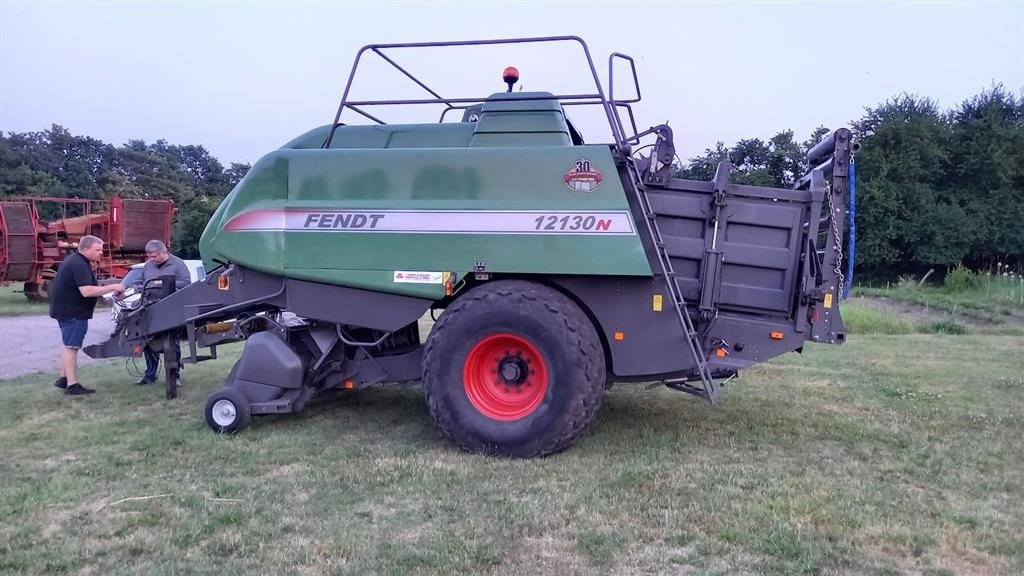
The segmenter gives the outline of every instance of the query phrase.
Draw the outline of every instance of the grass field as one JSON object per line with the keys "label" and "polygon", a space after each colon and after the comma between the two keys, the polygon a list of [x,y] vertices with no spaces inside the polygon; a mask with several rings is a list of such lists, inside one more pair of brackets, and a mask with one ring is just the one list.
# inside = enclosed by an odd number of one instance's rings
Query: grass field
{"label": "grass field", "polygon": [[998,335],[863,334],[841,347],[815,346],[744,373],[714,408],[672,391],[623,385],[611,389],[591,433],[565,454],[527,462],[462,454],[437,436],[418,389],[400,388],[331,394],[300,414],[259,419],[235,437],[213,435],[202,420],[202,406],[229,368],[232,357],[187,368],[182,399],[166,402],[159,387],[134,387],[121,361],[84,368],[82,381],[100,389],[93,397],[67,398],[51,387],[53,375],[33,375],[6,381],[0,387],[0,574],[652,574],[1021,574],[1024,565],[1024,338]]}
{"label": "grass field", "polygon": [[[0,317],[7,316],[36,315],[47,315],[49,311],[49,302],[30,301],[23,295],[22,283],[14,283],[7,286],[0,286]],[[96,309],[99,310],[109,307],[101,297],[97,302]]]}
{"label": "grass field", "polygon": [[23,295],[21,283],[13,283],[6,286],[0,286],[0,316],[35,314],[48,314],[48,302],[31,302]]}
{"label": "grass field", "polygon": [[842,316],[848,333],[857,335],[872,334],[904,335],[909,334],[944,334],[953,335],[976,334],[988,334],[1014,336],[1024,336],[1024,322],[1019,321],[999,322],[990,322],[967,316],[945,312],[922,313],[919,318],[909,314],[902,314],[886,308],[894,306],[892,299],[855,296],[842,303]]}
{"label": "grass field", "polygon": [[853,293],[859,295],[881,297],[905,301],[954,314],[964,315],[991,322],[1001,323],[1011,319],[1024,320],[1024,279],[1016,276],[1012,278],[981,274],[973,275],[973,285],[969,288],[955,289],[945,286],[928,285],[920,287],[914,280],[906,279],[886,287],[856,287]]}

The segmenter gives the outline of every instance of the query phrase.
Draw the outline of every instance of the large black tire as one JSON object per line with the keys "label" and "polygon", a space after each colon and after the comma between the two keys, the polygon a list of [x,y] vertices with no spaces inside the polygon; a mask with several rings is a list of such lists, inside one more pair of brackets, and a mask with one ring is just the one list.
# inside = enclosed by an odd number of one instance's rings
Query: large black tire
{"label": "large black tire", "polygon": [[49,297],[48,293],[49,287],[49,281],[44,280],[42,283],[26,282],[23,286],[23,293],[29,301],[38,302],[47,301]]}
{"label": "large black tire", "polygon": [[444,435],[466,451],[513,457],[536,457],[563,451],[581,437],[599,409],[606,381],[605,358],[598,334],[589,318],[566,296],[548,287],[526,281],[508,280],[491,282],[472,289],[447,308],[436,323],[427,340],[423,363],[423,387],[430,413]]}
{"label": "large black tire", "polygon": [[232,388],[222,388],[208,398],[204,411],[206,421],[212,430],[219,433],[233,433],[244,429],[251,421],[250,407],[248,399],[238,391]]}

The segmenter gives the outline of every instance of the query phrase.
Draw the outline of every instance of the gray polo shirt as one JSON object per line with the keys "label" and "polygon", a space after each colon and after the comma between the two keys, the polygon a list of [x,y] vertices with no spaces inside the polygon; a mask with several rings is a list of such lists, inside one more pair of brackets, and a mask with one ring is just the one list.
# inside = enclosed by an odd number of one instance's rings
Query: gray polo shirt
{"label": "gray polo shirt", "polygon": [[168,275],[174,275],[176,289],[183,288],[191,283],[191,278],[187,267],[181,259],[173,255],[169,255],[168,259],[163,264],[159,264],[153,260],[148,260],[143,267],[142,276],[142,282]]}

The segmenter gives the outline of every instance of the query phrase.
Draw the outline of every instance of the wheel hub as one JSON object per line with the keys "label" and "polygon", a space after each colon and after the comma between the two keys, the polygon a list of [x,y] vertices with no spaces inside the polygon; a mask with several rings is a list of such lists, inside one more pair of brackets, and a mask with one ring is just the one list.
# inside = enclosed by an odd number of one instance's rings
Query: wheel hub
{"label": "wheel hub", "polygon": [[528,416],[541,406],[547,394],[549,382],[549,373],[545,359],[538,347],[526,337],[516,333],[502,332],[484,337],[470,349],[463,366],[463,383],[468,398],[475,408],[487,417],[501,421],[512,421]]}
{"label": "wheel hub", "polygon": [[509,386],[519,386],[526,382],[529,371],[526,361],[520,356],[515,356],[509,355],[502,359],[499,363],[498,371],[500,375],[500,383]]}
{"label": "wheel hub", "polygon": [[211,410],[213,419],[219,426],[229,426],[233,424],[237,416],[235,405],[230,400],[222,399],[216,402]]}

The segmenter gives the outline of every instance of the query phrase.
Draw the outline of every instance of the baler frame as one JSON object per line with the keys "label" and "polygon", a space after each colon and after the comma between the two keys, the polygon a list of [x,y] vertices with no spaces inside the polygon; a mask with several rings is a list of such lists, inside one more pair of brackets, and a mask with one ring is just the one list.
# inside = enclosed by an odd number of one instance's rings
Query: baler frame
{"label": "baler frame", "polygon": [[[447,98],[443,97],[382,51],[389,49],[451,47],[560,42],[574,42],[580,45],[596,89],[594,93],[557,94],[532,97],[520,95],[519,100],[557,100],[563,105],[584,105],[601,106],[605,112],[611,132],[618,149],[628,152],[630,143],[639,142],[638,132],[634,116],[630,105],[641,100],[640,91],[634,60],[629,56],[617,52],[610,54],[608,62],[608,96],[606,97],[588,46],[580,37],[572,35],[565,36],[531,37],[485,40],[374,44],[367,45],[360,49],[355,58],[330,131],[321,148],[330,148],[336,129],[342,125],[341,117],[346,108],[378,124],[388,124],[360,107],[376,106],[442,104],[447,105],[438,122],[443,122],[448,112],[467,108],[471,105],[484,102],[491,96]],[[350,101],[349,96],[362,57],[367,51],[375,54],[434,97],[423,99],[383,99]],[[630,65],[636,97],[620,100],[614,99],[614,63],[616,59],[626,60]],[[617,108],[626,108],[633,131],[633,136],[627,137]]]}

